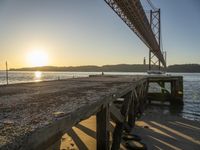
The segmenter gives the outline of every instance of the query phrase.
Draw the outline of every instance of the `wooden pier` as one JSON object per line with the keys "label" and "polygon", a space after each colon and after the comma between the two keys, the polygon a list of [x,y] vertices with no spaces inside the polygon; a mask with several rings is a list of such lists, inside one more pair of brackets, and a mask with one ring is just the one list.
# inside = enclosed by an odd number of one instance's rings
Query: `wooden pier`
{"label": "wooden pier", "polygon": [[151,104],[151,101],[158,101],[163,102],[168,101],[172,104],[183,104],[183,77],[181,76],[162,75],[156,76],[158,75],[154,75],[152,76],[148,76],[148,85],[150,86],[152,83],[157,84],[158,87],[160,87],[160,91],[156,92],[152,92],[148,91],[148,99]]}
{"label": "wooden pier", "polygon": [[[7,150],[18,149],[23,150],[27,149],[32,150],[41,150],[45,149],[62,137],[64,133],[69,130],[75,125],[81,121],[86,119],[93,115],[96,115],[97,132],[96,137],[97,142],[96,147],[98,150],[107,149],[119,149],[122,135],[124,130],[129,131],[133,128],[137,116],[142,113],[147,105],[148,87],[149,83],[155,81],[161,83],[162,79],[158,79],[158,77],[138,76],[93,76],[86,78],[78,78],[65,80],[41,82],[0,86],[0,150]],[[172,78],[174,79],[170,82],[174,85],[172,90],[177,89],[177,84],[182,85],[181,80]],[[110,122],[112,120],[115,124],[113,133],[109,130]],[[163,82],[170,81],[166,77],[159,77],[163,78]]]}

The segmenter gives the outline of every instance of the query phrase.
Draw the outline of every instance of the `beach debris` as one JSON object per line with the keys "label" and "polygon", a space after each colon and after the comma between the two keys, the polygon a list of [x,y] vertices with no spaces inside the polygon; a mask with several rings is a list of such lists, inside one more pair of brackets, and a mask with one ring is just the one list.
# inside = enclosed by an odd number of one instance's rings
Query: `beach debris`
{"label": "beach debris", "polygon": [[148,129],[149,129],[149,126],[145,125],[145,126],[142,127]]}
{"label": "beach debris", "polygon": [[178,91],[179,96],[180,95],[183,95],[183,92],[182,91]]}
{"label": "beach debris", "polygon": [[14,123],[14,121],[9,119],[5,119],[7,120],[3,120],[2,123],[5,125],[13,125]]}
{"label": "beach debris", "polygon": [[122,136],[123,140],[127,141],[130,140],[141,141],[141,137],[137,136],[139,135],[129,134],[125,134]]}
{"label": "beach debris", "polygon": [[67,114],[65,112],[57,111],[58,112],[54,112],[53,114],[55,118],[58,118],[63,117]]}

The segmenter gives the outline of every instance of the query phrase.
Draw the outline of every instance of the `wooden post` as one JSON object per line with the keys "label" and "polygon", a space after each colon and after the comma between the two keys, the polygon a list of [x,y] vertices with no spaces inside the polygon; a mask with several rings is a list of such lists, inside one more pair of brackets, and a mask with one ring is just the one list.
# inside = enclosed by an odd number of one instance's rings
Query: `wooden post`
{"label": "wooden post", "polygon": [[183,93],[183,77],[180,77],[179,80],[179,87],[180,85],[179,89],[180,88],[179,90]]}
{"label": "wooden post", "polygon": [[6,60],[6,82],[8,86],[8,65]]}
{"label": "wooden post", "polygon": [[163,81],[159,81],[158,84],[159,84],[161,88],[161,92],[163,98],[164,97],[165,87],[165,82]]}
{"label": "wooden post", "polygon": [[148,104],[151,104],[151,100],[152,99],[148,98],[148,94],[150,85],[150,79],[148,77],[147,82],[147,89],[146,90],[147,94]]}
{"label": "wooden post", "polygon": [[159,72],[161,69],[161,64],[159,59]]}
{"label": "wooden post", "polygon": [[149,48],[149,70],[151,70],[151,50]]}
{"label": "wooden post", "polygon": [[145,104],[146,106],[144,107],[147,107],[147,103],[148,93],[148,87],[149,89],[148,85],[149,83],[148,82],[148,78],[145,82],[145,90],[144,88],[145,92],[144,90],[145,94]]}
{"label": "wooden post", "polygon": [[135,98],[134,97],[134,93],[132,93],[131,102],[130,103],[129,110],[128,119],[128,123],[131,128],[133,128],[135,124],[135,110],[134,106],[135,108],[134,102]]}
{"label": "wooden post", "polygon": [[97,150],[108,150],[109,148],[109,129],[108,131],[109,125],[109,120],[110,116],[109,111],[109,105],[108,105],[105,107],[102,106],[101,110],[96,114],[96,134],[97,134],[96,136],[97,144],[96,146]]}
{"label": "wooden post", "polygon": [[171,96],[173,100],[175,97],[175,82],[173,81],[171,81]]}
{"label": "wooden post", "polygon": [[124,127],[124,123],[125,123],[127,117],[128,111],[130,100],[131,96],[130,98],[131,93],[127,93],[129,94],[125,95],[123,104],[121,109],[121,113],[124,117],[124,122],[120,122],[116,123],[116,124],[113,134],[113,141],[112,145],[111,150],[119,150],[122,136],[123,131]]}
{"label": "wooden post", "polygon": [[147,81],[145,81],[142,85],[142,95],[143,103],[144,107],[143,105],[144,109],[147,107],[147,92],[148,88]]}

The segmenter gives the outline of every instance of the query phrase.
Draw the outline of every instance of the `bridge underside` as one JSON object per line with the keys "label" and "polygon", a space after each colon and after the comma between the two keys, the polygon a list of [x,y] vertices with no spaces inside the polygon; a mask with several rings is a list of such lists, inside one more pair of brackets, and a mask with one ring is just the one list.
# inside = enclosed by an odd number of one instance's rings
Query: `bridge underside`
{"label": "bridge underside", "polygon": [[166,63],[160,48],[160,44],[156,39],[155,35],[148,20],[146,15],[144,11],[141,3],[140,0],[104,0],[128,26],[146,45],[149,49],[158,59],[162,64],[165,68],[166,64]]}

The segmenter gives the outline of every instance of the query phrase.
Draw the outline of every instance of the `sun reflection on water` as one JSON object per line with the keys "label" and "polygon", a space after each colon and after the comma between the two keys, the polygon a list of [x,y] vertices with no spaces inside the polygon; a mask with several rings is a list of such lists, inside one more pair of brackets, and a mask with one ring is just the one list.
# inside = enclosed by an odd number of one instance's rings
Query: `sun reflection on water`
{"label": "sun reflection on water", "polygon": [[42,76],[42,72],[41,71],[38,71],[34,72],[35,83],[36,82],[42,81],[41,80]]}

